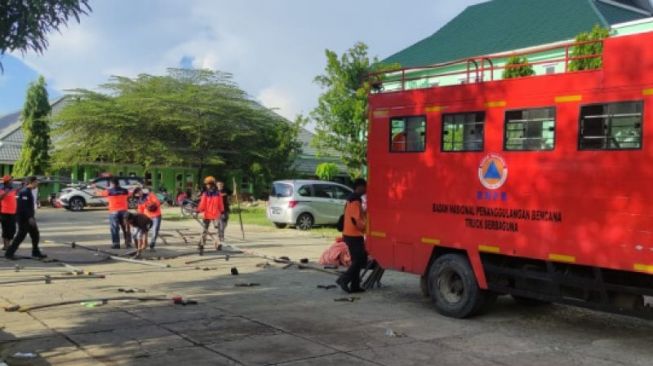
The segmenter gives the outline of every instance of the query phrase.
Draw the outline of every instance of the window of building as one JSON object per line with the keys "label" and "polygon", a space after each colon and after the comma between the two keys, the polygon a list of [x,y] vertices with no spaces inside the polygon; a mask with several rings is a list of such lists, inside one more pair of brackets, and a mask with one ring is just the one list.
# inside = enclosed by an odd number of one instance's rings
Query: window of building
{"label": "window of building", "polygon": [[504,146],[506,151],[520,151],[529,150],[533,151],[542,150],[553,150],[555,142],[555,108],[544,108],[508,111],[505,113],[505,135]]}
{"label": "window of building", "polygon": [[582,106],[580,116],[580,123],[579,146],[579,150],[616,150],[639,149],[642,145],[642,114],[643,102],[621,102],[619,103],[601,104]]}
{"label": "window of building", "polygon": [[447,114],[443,115],[442,132],[441,150],[445,152],[470,151],[483,151],[484,147],[484,132],[485,112],[474,112],[472,113],[467,113]]}
{"label": "window of building", "polygon": [[425,148],[426,118],[422,115],[417,117],[413,117],[391,118],[390,123],[390,152],[423,152]]}

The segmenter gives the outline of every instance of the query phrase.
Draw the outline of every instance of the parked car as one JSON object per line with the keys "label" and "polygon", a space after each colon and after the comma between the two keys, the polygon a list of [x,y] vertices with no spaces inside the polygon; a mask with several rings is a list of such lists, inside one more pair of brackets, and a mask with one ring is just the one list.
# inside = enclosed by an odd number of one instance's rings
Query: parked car
{"label": "parked car", "polygon": [[353,191],[349,188],[340,184],[332,182],[315,180],[286,180],[273,182],[267,208],[267,218],[274,223],[277,228],[284,228],[289,225],[302,230],[308,230],[317,225],[335,225],[342,214],[346,199]]}
{"label": "parked car", "polygon": [[[93,179],[90,183],[75,184],[63,189],[60,194],[58,200],[62,207],[72,211],[80,211],[87,207],[98,207],[107,206],[107,199],[96,195],[96,190],[103,190],[109,188],[112,177],[100,177]],[[121,186],[132,192],[135,188],[143,186],[143,179],[138,177],[117,177],[120,181]],[[129,202],[129,208],[132,209],[136,207],[136,201],[130,197]]]}

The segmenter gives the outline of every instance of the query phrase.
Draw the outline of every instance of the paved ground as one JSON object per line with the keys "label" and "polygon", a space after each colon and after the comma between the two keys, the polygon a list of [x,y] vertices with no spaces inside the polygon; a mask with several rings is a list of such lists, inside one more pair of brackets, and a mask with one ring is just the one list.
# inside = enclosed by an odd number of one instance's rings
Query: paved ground
{"label": "paved ground", "polygon": [[[179,306],[167,301],[135,302],[112,302],[99,307],[89,308],[78,304],[32,311],[27,313],[0,312],[0,359],[11,365],[172,365],[186,363],[194,365],[458,365],[653,365],[653,323],[562,306],[522,307],[505,298],[487,315],[468,320],[455,320],[439,316],[420,294],[417,278],[397,273],[385,274],[383,288],[363,295],[355,302],[334,302],[344,295],[336,289],[326,290],[315,288],[321,284],[331,284],[334,276],[310,270],[286,269],[256,257],[242,255],[194,264],[184,263],[201,257],[194,254],[152,262],[171,264],[170,269],[104,260],[106,256],[55,243],[73,241],[107,249],[107,221],[104,212],[67,213],[63,211],[42,210],[39,215],[43,238],[49,241],[43,250],[51,256],[88,271],[106,275],[105,279],[70,279],[12,284],[8,281],[40,279],[46,274],[63,277],[68,269],[56,263],[42,263],[30,260],[15,262],[0,261],[0,306],[18,304],[25,306],[85,298],[122,296],[118,288],[136,287],[146,292],[128,295],[170,297],[176,295],[197,300],[199,305]],[[275,231],[252,227],[247,228],[247,242],[239,242],[237,226],[232,225],[228,234],[233,244],[270,255],[316,259],[329,241],[292,230]],[[197,230],[194,222],[163,222],[169,245],[161,245],[155,256],[168,256],[192,253],[194,248],[181,242],[173,228]],[[22,359],[13,357],[18,352],[35,352],[38,358]],[[257,287],[235,287],[240,283],[259,283]],[[231,267],[237,267],[240,274],[235,277],[230,274]],[[16,273],[15,264],[24,267]],[[29,254],[27,245],[21,253]]]}

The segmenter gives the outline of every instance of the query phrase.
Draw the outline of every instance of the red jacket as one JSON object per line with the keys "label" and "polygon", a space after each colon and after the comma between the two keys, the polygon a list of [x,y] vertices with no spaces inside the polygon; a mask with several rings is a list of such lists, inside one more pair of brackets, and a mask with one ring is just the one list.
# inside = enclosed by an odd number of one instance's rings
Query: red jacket
{"label": "red jacket", "polygon": [[223,198],[219,191],[215,190],[216,191],[205,191],[201,196],[200,202],[198,208],[197,212],[203,213],[204,220],[215,220],[219,218],[224,211]]}

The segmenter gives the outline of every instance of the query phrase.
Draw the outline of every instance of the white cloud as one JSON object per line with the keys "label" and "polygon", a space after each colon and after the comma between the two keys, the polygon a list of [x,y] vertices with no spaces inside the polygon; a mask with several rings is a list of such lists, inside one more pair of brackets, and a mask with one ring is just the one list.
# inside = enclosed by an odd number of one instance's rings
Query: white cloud
{"label": "white cloud", "polygon": [[289,120],[293,120],[301,113],[301,109],[296,100],[292,95],[292,93],[287,91],[282,88],[273,86],[264,89],[258,94],[256,99],[260,101],[265,106],[271,109],[273,109],[279,114]]}

